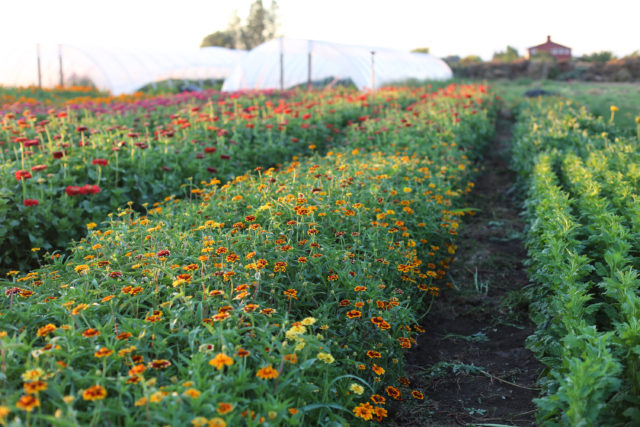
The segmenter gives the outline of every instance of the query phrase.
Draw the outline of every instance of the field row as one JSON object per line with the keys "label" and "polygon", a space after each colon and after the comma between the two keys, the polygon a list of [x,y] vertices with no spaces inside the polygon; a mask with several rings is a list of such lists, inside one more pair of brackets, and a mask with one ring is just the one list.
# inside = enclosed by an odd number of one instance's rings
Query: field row
{"label": "field row", "polygon": [[[106,213],[132,201],[135,210],[144,211],[147,203],[153,203],[169,195],[189,198],[189,191],[214,177],[224,182],[257,166],[270,167],[317,151],[323,153],[332,145],[340,145],[346,127],[365,121],[370,113],[366,98],[350,91],[336,92],[310,96],[306,93],[291,93],[278,99],[269,94],[217,95],[213,92],[154,97],[94,100],[52,106],[47,104],[32,104],[29,109],[16,113],[17,107],[6,108],[0,122],[0,270],[33,267],[38,256],[28,249],[52,250],[65,248],[70,241],[82,237],[85,223],[104,221]],[[405,108],[414,95],[406,91],[389,91],[379,95],[378,108]]]}
{"label": "field row", "polygon": [[637,139],[616,137],[616,130],[606,122],[567,102],[554,101],[550,103],[533,102],[520,111],[514,150],[514,165],[527,184],[526,215],[529,226],[527,238],[530,277],[534,283],[529,290],[533,303],[531,313],[538,329],[528,340],[528,346],[549,369],[544,382],[544,396],[538,400],[538,420],[544,424],[583,425],[630,425],[640,423],[640,276],[640,254],[637,249],[640,242],[640,157]]}
{"label": "field row", "polygon": [[356,423],[386,418],[391,400],[424,398],[404,377],[404,353],[414,345],[416,334],[424,331],[417,323],[436,294],[456,252],[457,229],[464,214],[464,195],[473,189],[474,161],[493,132],[493,108],[485,88],[461,86],[430,94],[413,94],[414,102],[403,108],[385,105],[374,120],[365,118],[341,130],[343,146],[278,168],[261,167],[223,183],[214,178],[192,187],[187,198],[167,197],[142,216],[130,207],[113,213],[101,226],[89,222],[87,238],[71,247],[71,252],[28,274],[12,271],[3,285],[1,345],[6,362],[5,381],[0,397],[10,416],[42,424],[81,425],[96,424],[106,419],[117,425],[292,425]]}

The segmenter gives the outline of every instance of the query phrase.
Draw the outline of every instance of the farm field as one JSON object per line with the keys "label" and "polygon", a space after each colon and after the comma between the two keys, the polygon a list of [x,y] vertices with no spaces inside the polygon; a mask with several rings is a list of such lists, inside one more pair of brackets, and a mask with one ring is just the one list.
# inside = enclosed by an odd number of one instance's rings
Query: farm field
{"label": "farm field", "polygon": [[3,90],[0,111],[0,259],[0,423],[10,425],[365,425],[632,425],[640,421],[638,251],[639,120],[633,87],[615,87],[616,98],[609,98],[608,86],[593,86],[584,97],[518,100],[522,86],[462,84],[385,88],[373,96],[345,89],[316,92],[197,93],[112,97],[80,90],[65,93]]}

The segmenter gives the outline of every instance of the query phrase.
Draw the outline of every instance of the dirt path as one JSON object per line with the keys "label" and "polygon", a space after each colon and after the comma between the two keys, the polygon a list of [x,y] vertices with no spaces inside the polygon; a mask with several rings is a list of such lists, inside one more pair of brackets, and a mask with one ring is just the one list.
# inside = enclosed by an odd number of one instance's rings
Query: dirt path
{"label": "dirt path", "polygon": [[423,322],[426,332],[419,339],[419,346],[408,355],[408,369],[413,388],[423,390],[425,395],[424,401],[407,399],[393,411],[388,425],[401,426],[448,426],[478,424],[535,425],[535,406],[531,400],[538,395],[535,382],[542,367],[525,347],[525,338],[533,332],[533,324],[529,321],[527,304],[520,290],[528,281],[522,262],[527,257],[522,241],[523,224],[513,193],[515,177],[508,167],[508,142],[511,137],[511,121],[503,115],[498,122],[497,135],[483,162],[484,169],[476,182],[476,190],[468,205],[480,209],[475,216],[466,219],[460,233],[460,246],[450,273],[456,289],[448,289],[434,302],[432,310]]}

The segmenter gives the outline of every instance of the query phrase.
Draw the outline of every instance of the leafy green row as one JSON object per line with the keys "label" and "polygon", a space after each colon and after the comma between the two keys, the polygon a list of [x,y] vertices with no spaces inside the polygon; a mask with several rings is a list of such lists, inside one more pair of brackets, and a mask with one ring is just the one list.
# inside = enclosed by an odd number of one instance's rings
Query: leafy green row
{"label": "leafy green row", "polygon": [[[516,153],[531,149],[530,164],[524,164],[524,157],[515,156],[514,165],[527,179],[526,215],[529,223],[527,242],[531,280],[532,318],[538,326],[536,333],[528,339],[528,345],[550,369],[544,381],[546,395],[538,400],[540,421],[548,424],[591,425],[613,425],[638,422],[640,415],[638,411],[640,380],[638,373],[638,355],[640,351],[638,279],[637,220],[633,219],[637,188],[624,179],[617,167],[631,168],[627,165],[635,156],[632,148],[636,143],[618,138],[611,140],[606,133],[592,134],[595,124],[585,129],[585,112],[563,103],[538,104],[523,111],[516,139]],[[626,191],[614,193],[619,183]]]}

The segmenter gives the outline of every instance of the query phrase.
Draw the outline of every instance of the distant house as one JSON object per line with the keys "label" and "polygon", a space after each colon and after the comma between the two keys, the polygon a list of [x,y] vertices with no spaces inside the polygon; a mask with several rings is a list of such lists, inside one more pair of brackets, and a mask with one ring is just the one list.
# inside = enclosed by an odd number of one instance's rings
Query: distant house
{"label": "distant house", "polygon": [[551,41],[551,36],[547,36],[547,40],[545,43],[532,47],[528,48],[528,57],[530,58],[534,56],[543,52],[546,52],[553,57],[559,60],[567,60],[571,59],[571,48],[562,45]]}

